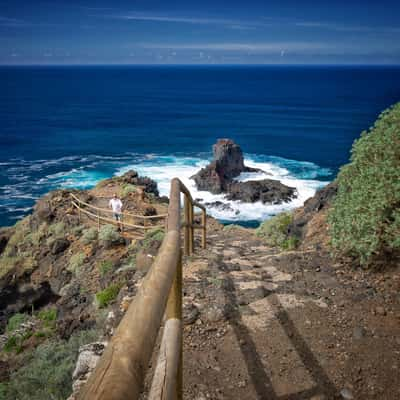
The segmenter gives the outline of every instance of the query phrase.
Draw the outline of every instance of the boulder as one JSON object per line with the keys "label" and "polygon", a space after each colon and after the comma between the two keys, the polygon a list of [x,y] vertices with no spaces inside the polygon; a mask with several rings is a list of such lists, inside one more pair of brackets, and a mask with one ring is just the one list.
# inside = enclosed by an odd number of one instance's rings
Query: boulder
{"label": "boulder", "polygon": [[0,256],[5,249],[10,238],[13,234],[15,230],[13,229],[15,228],[11,228],[5,227],[7,228],[0,228]]}
{"label": "boulder", "polygon": [[262,203],[279,204],[283,202],[288,202],[297,196],[295,188],[289,187],[276,180],[264,179],[265,180],[240,182],[234,182],[229,185],[227,199],[232,200],[239,200],[245,202],[254,202],[261,201]]}
{"label": "boulder", "polygon": [[157,211],[155,207],[151,206],[148,206],[144,209],[143,214],[145,216],[153,216],[157,215]]}
{"label": "boulder", "polygon": [[38,200],[34,208],[34,215],[36,220],[40,223],[42,222],[51,223],[55,216],[49,195]]}
{"label": "boulder", "polygon": [[234,210],[231,206],[230,204],[222,202],[223,201],[215,201],[213,202],[208,202],[204,204],[207,208],[214,208],[220,211],[226,211],[233,212]]}
{"label": "boulder", "polygon": [[245,166],[242,150],[236,143],[229,139],[219,139],[213,147],[213,161],[206,167],[200,170],[198,173],[190,178],[195,180],[196,185],[199,190],[205,190],[215,194],[218,194],[226,191],[231,180],[238,176],[243,172],[256,172],[258,170]]}
{"label": "boulder", "polygon": [[75,369],[72,377],[74,381],[79,379],[81,380],[87,377],[88,373],[90,374],[96,366],[107,344],[106,342],[96,342],[90,344],[81,346],[79,350],[79,354]]}
{"label": "boulder", "polygon": [[69,247],[70,243],[67,239],[63,238],[58,238],[60,239],[56,239],[52,245],[51,252],[54,256],[63,252]]}

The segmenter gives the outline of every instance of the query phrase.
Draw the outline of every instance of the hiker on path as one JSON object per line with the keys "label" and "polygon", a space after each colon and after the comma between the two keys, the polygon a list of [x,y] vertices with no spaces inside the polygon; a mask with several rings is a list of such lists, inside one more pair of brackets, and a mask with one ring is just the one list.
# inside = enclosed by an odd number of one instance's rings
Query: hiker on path
{"label": "hiker on path", "polygon": [[[112,199],[110,199],[109,203],[109,207],[112,209],[115,220],[119,223],[121,220],[122,213],[122,209],[123,205],[121,200],[117,195],[115,192]],[[119,231],[120,229],[120,225],[118,225],[119,227]]]}

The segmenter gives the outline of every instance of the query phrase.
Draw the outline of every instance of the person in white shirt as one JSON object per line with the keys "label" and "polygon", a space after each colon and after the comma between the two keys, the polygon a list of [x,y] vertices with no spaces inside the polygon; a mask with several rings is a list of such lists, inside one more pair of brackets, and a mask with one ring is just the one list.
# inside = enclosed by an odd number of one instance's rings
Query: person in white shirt
{"label": "person in white shirt", "polygon": [[115,220],[119,222],[121,221],[121,217],[122,209],[123,205],[121,200],[118,197],[116,193],[115,194],[114,192],[112,200],[111,198],[109,202],[109,206],[112,210],[114,215]]}

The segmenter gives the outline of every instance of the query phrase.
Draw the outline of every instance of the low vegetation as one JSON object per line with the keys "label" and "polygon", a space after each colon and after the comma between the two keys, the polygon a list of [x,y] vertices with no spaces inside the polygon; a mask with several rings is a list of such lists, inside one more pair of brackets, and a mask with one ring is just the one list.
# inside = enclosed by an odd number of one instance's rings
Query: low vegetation
{"label": "low vegetation", "polygon": [[33,245],[34,245],[30,227],[30,217],[26,217],[15,225],[15,229],[14,233],[9,240],[3,252],[0,257],[0,278],[8,273],[11,269],[17,265],[26,270],[34,269],[37,265],[37,263],[33,255]]}
{"label": "low vegetation", "polygon": [[82,236],[80,240],[81,240],[83,244],[88,245],[98,240],[98,231],[96,228],[92,227],[87,229],[82,232]]}
{"label": "low vegetation", "polygon": [[132,184],[124,184],[121,191],[121,197],[125,197],[132,193],[135,193],[136,191],[136,186]]}
{"label": "low vegetation", "polygon": [[338,186],[338,192],[328,219],[330,227],[331,243],[336,254],[342,256],[351,256],[364,266],[370,266],[379,261],[385,262],[391,259],[394,253],[399,252],[400,248],[400,102],[383,112],[370,130],[362,132],[361,137],[353,143],[351,155],[351,162],[341,168],[337,178]]}
{"label": "low vegetation", "polygon": [[67,398],[71,392],[72,380],[72,374],[78,354],[79,346],[92,342],[97,339],[98,333],[95,331],[84,331],[74,335],[67,341],[49,341],[38,346],[27,359],[23,366],[11,374],[9,382],[0,384],[0,398],[6,400],[41,400],[46,399],[63,400]]}
{"label": "low vegetation", "polygon": [[19,313],[17,313],[15,314],[9,318],[7,325],[7,332],[12,332],[16,330],[20,327],[22,323],[26,322],[28,320],[28,316],[25,314]]}
{"label": "low vegetation", "polygon": [[96,294],[96,301],[99,308],[104,308],[108,306],[113,300],[115,300],[118,295],[121,288],[121,284],[111,284],[110,286],[103,290],[97,293]]}
{"label": "low vegetation", "polygon": [[75,273],[78,272],[79,268],[84,264],[86,258],[86,254],[82,252],[80,252],[71,256],[69,263],[68,270]]}
{"label": "low vegetation", "polygon": [[43,310],[42,310],[38,313],[38,317],[43,323],[46,328],[54,328],[57,318],[57,309],[55,308],[51,308]]}
{"label": "low vegetation", "polygon": [[101,243],[103,245],[107,247],[120,242],[121,238],[120,234],[115,226],[110,224],[106,224],[108,225],[103,225],[101,228],[98,236]]}
{"label": "low vegetation", "polygon": [[103,260],[99,262],[98,262],[97,266],[100,272],[101,276],[105,276],[108,272],[113,270],[114,266],[114,263],[110,260]]}
{"label": "low vegetation", "polygon": [[288,229],[293,219],[293,213],[285,212],[277,215],[268,220],[264,221],[259,227],[256,231],[257,236],[261,237],[265,241],[267,245],[271,246],[275,246],[279,247],[284,250],[290,250],[296,248],[299,241],[298,237],[290,236]]}
{"label": "low vegetation", "polygon": [[145,235],[141,242],[140,247],[142,249],[146,249],[150,247],[152,243],[156,241],[158,242],[162,242],[164,238],[165,234],[165,232],[164,228],[157,227],[152,229],[148,230]]}

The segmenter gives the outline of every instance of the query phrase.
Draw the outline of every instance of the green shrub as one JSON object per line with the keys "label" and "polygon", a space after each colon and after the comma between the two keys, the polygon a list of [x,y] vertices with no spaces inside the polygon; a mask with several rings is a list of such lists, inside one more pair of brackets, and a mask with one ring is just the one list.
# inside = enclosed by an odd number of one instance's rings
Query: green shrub
{"label": "green shrub", "polygon": [[298,237],[290,236],[283,242],[283,243],[281,247],[285,250],[292,250],[298,247],[300,240]]}
{"label": "green shrub", "polygon": [[36,331],[34,334],[35,337],[40,338],[44,338],[48,336],[48,335],[47,331]]}
{"label": "green shrub", "polygon": [[277,246],[285,250],[289,250],[294,248],[297,246],[299,239],[288,235],[288,228],[293,218],[292,214],[287,212],[283,212],[265,221],[258,227],[256,231],[256,235],[264,239],[267,245],[273,246]]}
{"label": "green shrub", "polygon": [[46,222],[43,222],[36,231],[29,234],[28,237],[28,241],[29,239],[31,243],[36,246],[40,244],[41,240],[47,235],[48,231],[48,226]]}
{"label": "green shrub", "polygon": [[30,329],[23,334],[21,335],[14,335],[9,337],[5,344],[3,348],[5,352],[9,352],[13,351],[18,354],[22,352],[23,350],[23,345],[25,341],[26,340],[30,338],[33,334],[33,333]]}
{"label": "green shrub", "polygon": [[55,323],[57,319],[57,309],[55,308],[49,308],[51,309],[41,310],[38,314],[38,318],[42,321],[43,321],[45,327],[49,328],[53,328],[55,327]]}
{"label": "green shrub", "polygon": [[79,253],[77,253],[71,256],[69,263],[69,265],[67,269],[72,272],[77,272],[82,265],[84,264],[86,257],[85,253],[81,252]]}
{"label": "green shrub", "polygon": [[116,227],[110,224],[109,224],[102,226],[99,233],[99,239],[103,245],[107,245],[105,246],[111,245],[120,241],[121,237]]}
{"label": "green shrub", "polygon": [[114,266],[114,263],[110,260],[101,260],[97,265],[101,275],[102,276],[106,275],[107,273],[108,272],[112,270]]}
{"label": "green shrub", "polygon": [[26,361],[22,367],[12,373],[10,379],[9,383],[1,388],[3,391],[1,399],[8,400],[16,399],[21,400],[41,400],[45,399],[64,400],[70,395],[72,388],[72,373],[74,369],[80,346],[92,342],[97,339],[98,335],[97,331],[84,331],[74,335],[67,341],[47,342],[37,347]]}
{"label": "green shrub", "polygon": [[10,352],[16,349],[19,345],[19,341],[17,337],[18,336],[10,336],[6,342],[5,343],[3,348],[5,352]]}
{"label": "green shrub", "polygon": [[83,231],[83,236],[82,234],[81,240],[83,244],[87,245],[97,240],[98,236],[98,231],[96,228],[92,227]]}
{"label": "green shrub", "polygon": [[0,399],[6,399],[7,394],[8,392],[8,384],[4,382],[0,382]]}
{"label": "green shrub", "polygon": [[162,242],[164,238],[165,234],[164,228],[158,227],[148,230],[145,235],[141,242],[141,246],[139,246],[143,249],[146,249],[150,247],[151,244],[155,241],[157,241]]}
{"label": "green shrub", "polygon": [[361,137],[353,143],[350,163],[342,167],[337,177],[338,187],[338,192],[331,209],[328,218],[332,246],[336,255],[352,256],[362,265],[367,266],[393,251],[399,251],[400,247],[400,102],[381,114],[373,127],[368,131],[362,132]]}
{"label": "green shrub", "polygon": [[4,254],[0,256],[0,278],[7,274],[20,260],[20,257],[14,256],[7,256]]}
{"label": "green shrub", "polygon": [[8,321],[7,326],[7,330],[8,332],[12,332],[19,328],[21,324],[27,321],[28,319],[28,315],[20,313],[15,313]]}
{"label": "green shrub", "polygon": [[74,227],[73,227],[71,231],[75,236],[81,236],[83,231],[85,230],[85,227],[83,225],[79,225]]}
{"label": "green shrub", "polygon": [[30,218],[28,217],[23,219],[15,224],[15,229],[14,233],[10,238],[8,242],[6,247],[5,252],[6,253],[11,250],[12,247],[16,247],[18,248],[25,243],[25,241],[30,239],[29,234],[30,236]]}
{"label": "green shrub", "polygon": [[49,226],[48,230],[51,235],[56,238],[63,238],[65,235],[65,225],[63,222],[59,222]]}
{"label": "green shrub", "polygon": [[104,308],[108,306],[118,295],[121,288],[121,284],[111,284],[110,286],[103,290],[97,293],[96,294],[96,300],[99,307],[100,308]]}
{"label": "green shrub", "polygon": [[125,184],[122,188],[121,195],[122,197],[126,197],[127,196],[131,193],[137,192],[136,191],[136,186],[132,184]]}

